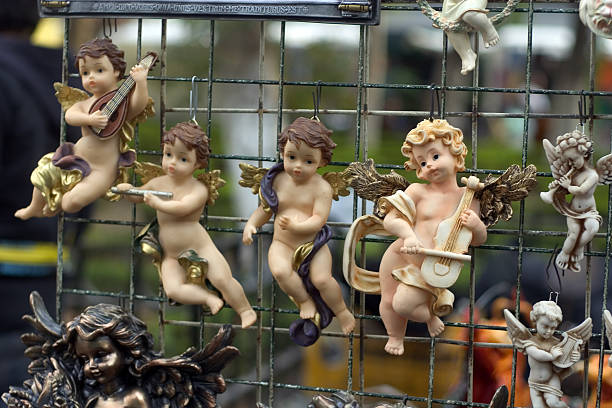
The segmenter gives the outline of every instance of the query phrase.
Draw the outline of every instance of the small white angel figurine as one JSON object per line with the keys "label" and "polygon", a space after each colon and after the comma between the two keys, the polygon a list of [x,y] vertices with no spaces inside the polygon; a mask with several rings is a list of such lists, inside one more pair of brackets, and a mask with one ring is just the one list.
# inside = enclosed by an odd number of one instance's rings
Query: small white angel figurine
{"label": "small white angel figurine", "polygon": [[595,34],[607,38],[612,38],[612,0],[580,0],[579,15],[582,22]]}
{"label": "small white angel figurine", "polygon": [[531,400],[533,408],[568,408],[567,404],[562,401],[561,380],[571,373],[571,366],[581,359],[581,350],[587,345],[592,333],[592,321],[590,317],[586,319],[577,327],[562,333],[562,339],[558,339],[553,335],[555,330],[562,321],[562,312],[559,306],[553,301],[540,301],[533,305],[530,318],[536,329],[536,335],[532,334],[508,309],[504,309],[508,335],[517,349],[527,355],[530,372],[528,380]]}
{"label": "small white angel figurine", "polygon": [[[592,141],[578,129],[557,137],[555,147],[547,140],[543,141],[544,150],[550,165],[554,180],[548,186],[549,191],[540,193],[541,200],[551,205],[567,219],[568,233],[562,248],[556,259],[556,265],[560,268],[580,272],[580,262],[584,256],[584,248],[593,238],[599,229],[602,219],[597,210],[594,198],[594,192],[598,184],[612,184],[612,154],[607,155],[598,160],[595,168],[589,163],[592,155]],[[568,203],[564,197],[568,194],[572,194],[573,198]]]}

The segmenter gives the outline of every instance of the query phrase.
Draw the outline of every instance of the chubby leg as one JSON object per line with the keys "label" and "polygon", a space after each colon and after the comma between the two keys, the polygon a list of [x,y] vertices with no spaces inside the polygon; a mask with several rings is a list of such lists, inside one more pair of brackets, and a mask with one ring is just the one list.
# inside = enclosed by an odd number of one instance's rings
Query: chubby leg
{"label": "chubby leg", "polygon": [[473,11],[468,11],[463,15],[462,19],[468,24],[473,27],[480,32],[483,38],[485,49],[496,45],[499,41],[499,36],[497,31],[492,23],[485,13],[481,12]]}
{"label": "chubby leg", "polygon": [[573,254],[579,237],[582,231],[583,225],[581,220],[577,220],[570,217],[566,217],[568,232],[567,236],[562,247],[561,252],[557,255],[556,260],[556,265],[560,268],[564,269],[568,269],[570,258]]}
{"label": "chubby leg", "polygon": [[468,33],[462,32],[452,33],[454,32],[446,32],[447,36],[453,47],[457,53],[460,57],[462,62],[461,74],[466,75],[470,72],[475,68],[476,58],[477,57],[476,53],[472,50]]}
{"label": "chubby leg", "polygon": [[208,306],[212,314],[216,314],[222,307],[224,302],[214,294],[201,286],[191,283],[186,283],[185,271],[175,258],[165,257],[162,262],[161,269],[161,273],[162,283],[167,296],[178,302],[185,304],[199,304]]}
{"label": "chubby leg", "polygon": [[[557,396],[550,393],[544,392],[543,397],[546,403],[549,408],[568,408],[568,405]],[[560,379],[558,375],[553,375],[551,379],[549,380],[548,385],[556,389],[561,390],[561,383]]]}
{"label": "chubby leg", "polygon": [[347,334],[354,330],[355,323],[355,319],[352,313],[348,309],[343,299],[341,290],[339,284],[331,275],[332,259],[329,249],[325,244],[317,253],[313,258],[310,265],[310,278],[312,283],[319,291],[323,299],[337,317],[341,325],[343,333]]}
{"label": "chubby leg", "polygon": [[268,251],[268,259],[269,267],[280,288],[297,303],[300,311],[300,317],[303,319],[311,319],[315,317],[316,311],[316,307],[314,302],[307,292],[299,276],[292,268],[292,261],[294,250],[283,243],[274,239]]}
{"label": "chubby leg", "polygon": [[242,328],[248,327],[255,323],[257,316],[247,299],[243,289],[239,282],[233,277],[228,263],[218,250],[214,247],[214,251],[203,251],[203,253],[209,261],[209,265],[207,277],[215,288],[220,291],[225,301],[240,315]]}
{"label": "chubby leg", "polygon": [[62,208],[65,212],[72,213],[77,212],[97,199],[103,196],[112,185],[115,179],[116,174],[106,174],[101,171],[93,171],[62,197]]}
{"label": "chubby leg", "polygon": [[547,406],[541,392],[536,390],[532,388],[530,388],[530,397],[533,408],[547,408]]}
{"label": "chubby leg", "polygon": [[588,218],[583,220],[582,231],[580,235],[574,251],[574,259],[571,260],[574,262],[579,262],[583,259],[584,255],[584,249],[586,245],[592,241],[595,235],[598,231],[600,226],[598,221],[592,218]]}
{"label": "chubby leg", "polygon": [[32,217],[37,217],[50,216],[54,215],[49,212],[45,213],[44,209],[46,205],[46,201],[43,196],[41,192],[34,186],[32,193],[32,197],[31,202],[28,206],[18,210],[14,214],[14,216],[23,220],[26,220]]}
{"label": "chubby leg", "polygon": [[406,329],[408,319],[396,312],[393,308],[393,299],[397,289],[399,282],[393,278],[390,272],[406,263],[405,259],[399,254],[399,248],[403,245],[398,239],[386,251],[381,261],[379,274],[381,289],[381,299],[379,307],[380,314],[389,338],[385,348],[386,352],[393,355],[400,355],[404,353],[403,340]]}
{"label": "chubby leg", "polygon": [[444,325],[440,318],[431,312],[431,305],[433,301],[433,296],[425,290],[412,286],[401,284],[400,283],[393,298],[393,307],[396,312],[413,321],[426,323],[430,334],[433,337],[441,334],[444,329]]}

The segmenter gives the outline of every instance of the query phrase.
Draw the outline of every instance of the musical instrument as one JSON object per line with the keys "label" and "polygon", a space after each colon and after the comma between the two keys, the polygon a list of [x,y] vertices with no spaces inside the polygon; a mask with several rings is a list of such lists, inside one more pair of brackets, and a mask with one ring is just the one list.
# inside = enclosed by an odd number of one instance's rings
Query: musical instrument
{"label": "musical instrument", "polygon": [[117,187],[111,187],[111,192],[116,194],[135,195],[139,196],[143,196],[148,193],[165,198],[171,199],[173,196],[173,192],[168,192],[152,190],[129,189],[124,191],[119,190]]}
{"label": "musical instrument", "polygon": [[[109,137],[116,133],[123,125],[126,119],[128,108],[128,96],[131,92],[135,84],[134,79],[129,75],[118,89],[110,91],[99,98],[92,104],[89,113],[95,112],[99,110],[109,118],[108,122],[105,128],[101,129],[89,126],[94,134],[101,138]],[[138,63],[148,69],[152,68],[157,59],[157,53],[150,52]]]}
{"label": "musical instrument", "polygon": [[472,232],[461,224],[460,216],[465,210],[470,208],[475,192],[483,188],[484,184],[474,175],[467,178],[463,177],[461,181],[466,185],[466,189],[457,208],[452,216],[442,221],[438,226],[434,240],[435,247],[433,251],[425,249],[418,251],[427,254],[421,266],[421,273],[427,283],[437,288],[447,288],[455,283],[463,266],[463,260],[472,259],[463,255],[467,251],[472,239]]}
{"label": "musical instrument", "polygon": [[[558,179],[554,179],[548,186],[549,190],[545,192],[540,192],[540,196],[543,201],[548,204],[553,204],[553,197],[556,190],[560,187],[560,183]],[[570,178],[576,169],[573,166],[565,175],[564,177]]]}

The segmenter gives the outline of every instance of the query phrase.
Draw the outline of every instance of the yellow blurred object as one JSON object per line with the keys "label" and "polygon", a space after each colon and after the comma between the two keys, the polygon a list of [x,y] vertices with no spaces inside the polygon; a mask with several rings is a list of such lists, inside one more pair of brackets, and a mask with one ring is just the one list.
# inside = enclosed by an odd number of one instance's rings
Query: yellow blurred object
{"label": "yellow blurred object", "polygon": [[64,31],[64,24],[63,19],[57,18],[41,18],[34,32],[31,37],[32,44],[43,47],[52,48],[61,48],[63,43]]}

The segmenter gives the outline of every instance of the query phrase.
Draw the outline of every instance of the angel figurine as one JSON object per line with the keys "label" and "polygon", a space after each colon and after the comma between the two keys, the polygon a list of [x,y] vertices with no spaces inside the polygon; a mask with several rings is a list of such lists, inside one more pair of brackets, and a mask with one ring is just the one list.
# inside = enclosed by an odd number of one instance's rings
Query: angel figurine
{"label": "angel figurine", "polygon": [[592,321],[590,317],[586,319],[578,326],[563,333],[561,340],[555,337],[554,332],[563,319],[561,308],[553,300],[536,302],[530,314],[530,318],[536,329],[536,335],[532,334],[508,309],[504,309],[508,335],[517,349],[527,355],[530,372],[528,380],[530,390],[531,402],[534,408],[567,408],[568,406],[562,399],[561,380],[571,373],[571,366],[581,359],[581,352],[587,346],[592,333]]}
{"label": "angel figurine", "polygon": [[580,0],[579,12],[579,16],[583,24],[584,24],[594,33],[605,38],[612,38],[612,1],[608,0]]}
{"label": "angel figurine", "polygon": [[[401,152],[409,159],[404,164],[405,170],[416,170],[417,177],[430,183],[409,183],[396,173],[382,176],[377,173],[371,160],[365,163],[352,163],[347,170],[352,180],[351,185],[358,196],[376,202],[375,215],[365,215],[354,221],[345,240],[343,263],[344,277],[351,286],[365,293],[381,293],[380,314],[389,337],[385,349],[389,354],[400,355],[404,352],[403,340],[408,320],[426,323],[430,336],[438,336],[445,328],[440,317],[452,312],[454,296],[447,288],[453,285],[469,255],[464,255],[470,245],[477,246],[485,242],[488,228],[500,219],[509,219],[513,213],[510,201],[523,199],[535,185],[535,167],[531,165],[521,171],[517,165],[512,166],[499,178],[488,176],[483,185],[476,177],[464,178],[465,187],[458,187],[456,173],[465,169],[466,148],[461,130],[452,126],[444,119],[422,121],[407,134]],[[355,251],[357,243],[368,234],[393,235],[399,237],[385,252],[381,260],[379,272],[368,271],[357,266],[355,262]]]}
{"label": "angel figurine", "polygon": [[[561,214],[565,216],[568,228],[568,233],[562,248],[555,261],[558,267],[576,272],[581,272],[580,262],[584,256],[584,248],[593,238],[599,229],[602,219],[597,210],[594,195],[595,190],[598,184],[612,184],[612,153],[598,159],[595,169],[590,163],[593,150],[591,140],[579,130],[557,136],[555,147],[545,138],[543,145],[545,153],[550,165],[554,180],[548,185],[548,191],[540,193],[541,200],[552,205]],[[565,198],[568,193],[574,195],[568,203]]]}
{"label": "angel figurine", "polygon": [[170,358],[162,358],[153,348],[153,338],[142,321],[115,305],[103,304],[88,307],[71,321],[59,326],[48,313],[38,292],[32,292],[29,299],[34,314],[23,316],[33,327],[35,332],[23,334],[22,340],[27,347],[25,354],[32,359],[27,371],[32,377],[24,382],[21,387],[12,387],[1,397],[9,407],[22,408],[37,408],[52,407],[75,408],[134,407],[140,408],[170,406],[216,408],[216,395],[225,391],[226,385],[220,370],[240,352],[230,344],[233,336],[231,325],[225,325],[204,349],[190,348],[181,355]]}
{"label": "angel figurine", "polygon": [[[140,234],[138,239],[144,252],[154,256],[166,295],[174,301],[186,304],[202,304],[215,314],[223,307],[224,300],[239,314],[243,328],[251,326],[256,320],[256,314],[249,303],[241,285],[232,275],[229,265],[199,221],[205,205],[212,205],[218,197],[218,189],[226,182],[219,177],[219,170],[201,173],[196,180],[193,176],[194,171],[207,167],[209,154],[208,139],[203,130],[195,122],[182,122],[165,132],[162,141],[163,155],[161,168],[151,163],[140,165],[137,173],[144,175],[141,187],[135,188],[129,183],[117,184],[117,191],[128,194],[128,199],[133,202],[144,202],[157,211],[157,219]],[[164,192],[172,199],[162,199],[158,191]],[[208,288],[206,282],[210,283],[213,288]]]}
{"label": "angel figurine", "polygon": [[275,214],[273,239],[268,254],[269,268],[283,291],[289,295],[299,308],[300,318],[290,325],[290,338],[299,345],[306,346],[313,344],[318,338],[321,330],[328,326],[335,314],[338,319],[345,335],[354,329],[355,319],[344,302],[340,287],[331,274],[332,258],[326,243],[331,237],[331,229],[326,224],[333,199],[337,200],[339,195],[348,196],[347,184],[342,173],[328,172],[322,176],[317,173],[317,169],[328,164],[336,145],[329,136],[332,132],[316,117],[309,119],[300,116],[281,133],[278,142],[283,161],[268,169],[260,169],[247,164],[239,164],[243,172],[240,185],[251,188],[254,193],[259,193],[261,204],[250,217],[244,228],[243,243],[249,245],[253,242],[252,235]]}
{"label": "angel figurine", "polygon": [[117,200],[119,196],[108,191],[111,186],[127,179],[127,169],[135,163],[136,153],[127,147],[134,134],[134,125],[154,115],[153,102],[148,93],[147,84],[147,73],[157,57],[154,53],[150,53],[131,69],[129,77],[117,88],[126,68],[124,53],[109,39],[95,39],[81,45],[75,61],[84,89],[92,94],[58,83],[54,84],[57,98],[65,112],[65,120],[69,125],[81,127],[82,137],[75,143],[63,143],[57,150],[42,157],[30,178],[33,185],[32,199],[30,205],[15,212],[15,216],[24,220],[34,217],[50,217],[61,211],[76,212],[103,196],[111,200]]}

